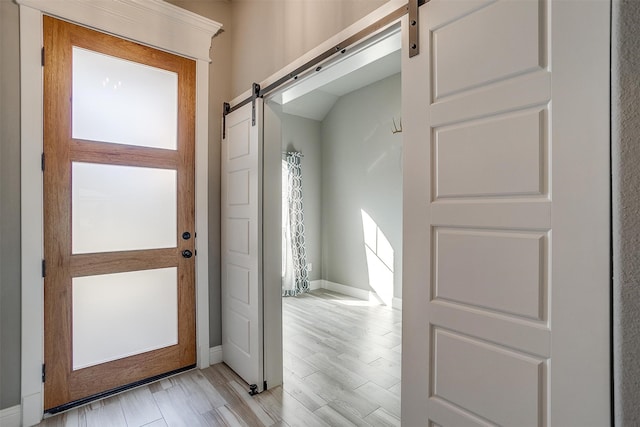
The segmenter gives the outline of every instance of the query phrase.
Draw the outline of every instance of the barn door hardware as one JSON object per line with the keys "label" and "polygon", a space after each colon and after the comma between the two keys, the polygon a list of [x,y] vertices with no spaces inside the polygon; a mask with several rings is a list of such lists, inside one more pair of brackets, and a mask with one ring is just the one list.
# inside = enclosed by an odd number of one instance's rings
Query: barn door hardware
{"label": "barn door hardware", "polygon": [[226,140],[226,115],[228,115],[231,111],[231,107],[229,103],[224,101],[223,106],[223,134],[222,138]]}
{"label": "barn door hardware", "polygon": [[409,0],[408,5],[409,36],[409,57],[413,57],[419,54],[420,50],[419,41],[419,7],[423,5],[430,0]]}
{"label": "barn door hardware", "polygon": [[241,102],[237,104],[232,107],[229,103],[225,102],[223,104],[223,139],[227,138],[226,137],[226,116],[232,112],[242,107],[250,102],[252,103],[252,126],[256,126],[256,99],[261,97],[264,95],[261,91],[261,87],[257,82],[252,84],[251,96],[247,98]]}
{"label": "barn door hardware", "polygon": [[257,83],[253,83],[252,86],[252,126],[256,126],[256,99],[261,96],[260,95],[260,85]]}

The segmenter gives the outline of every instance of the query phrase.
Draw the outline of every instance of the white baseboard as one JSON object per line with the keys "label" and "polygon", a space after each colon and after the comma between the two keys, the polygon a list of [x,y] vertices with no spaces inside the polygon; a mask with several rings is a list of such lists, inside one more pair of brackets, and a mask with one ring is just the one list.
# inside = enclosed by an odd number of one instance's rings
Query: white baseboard
{"label": "white baseboard", "polygon": [[210,348],[209,355],[209,361],[210,365],[216,364],[222,362],[222,346],[221,345],[214,347]]}
{"label": "white baseboard", "polygon": [[22,397],[22,427],[32,426],[41,423],[43,416],[43,394],[41,391]]}
{"label": "white baseboard", "polygon": [[375,292],[353,287],[322,279],[320,280],[312,281],[309,287],[313,290],[322,288],[366,301],[384,304],[380,297]]}
{"label": "white baseboard", "polygon": [[17,405],[11,407],[0,410],[0,425],[3,427],[21,427],[21,406]]}
{"label": "white baseboard", "polygon": [[[374,292],[348,286],[322,279],[310,281],[310,290],[325,289],[363,300],[384,304],[378,294]],[[402,299],[393,297],[391,307],[395,309],[402,310]]]}
{"label": "white baseboard", "polygon": [[371,300],[370,295],[372,292],[366,290],[344,285],[326,280],[321,280],[322,284],[321,283],[322,288],[356,298],[367,301]]}
{"label": "white baseboard", "polygon": [[310,289],[313,290],[321,289],[324,281],[321,279],[319,280],[314,280],[310,281]]}

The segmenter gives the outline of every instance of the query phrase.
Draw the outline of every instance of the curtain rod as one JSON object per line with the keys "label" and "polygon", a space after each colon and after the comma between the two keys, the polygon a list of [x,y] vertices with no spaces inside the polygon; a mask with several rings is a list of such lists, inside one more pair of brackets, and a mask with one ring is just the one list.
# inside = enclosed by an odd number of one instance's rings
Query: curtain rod
{"label": "curtain rod", "polygon": [[[346,53],[347,49],[357,42],[364,39],[371,34],[387,26],[408,13],[409,9],[409,5],[404,5],[384,17],[373,23],[324,52],[264,88],[260,88],[257,96],[262,97],[276,89],[292,79],[297,79],[299,74],[315,66],[338,53],[342,54]],[[236,110],[253,101],[256,96],[251,96],[231,107],[227,108],[223,114],[227,114]],[[419,6],[425,4],[428,0],[417,0]],[[316,71],[320,71],[322,67],[317,67]]]}
{"label": "curtain rod", "polygon": [[284,151],[281,153],[285,155],[291,153],[295,153],[299,155],[300,157],[304,157],[304,154],[300,153],[301,152],[288,151]]}

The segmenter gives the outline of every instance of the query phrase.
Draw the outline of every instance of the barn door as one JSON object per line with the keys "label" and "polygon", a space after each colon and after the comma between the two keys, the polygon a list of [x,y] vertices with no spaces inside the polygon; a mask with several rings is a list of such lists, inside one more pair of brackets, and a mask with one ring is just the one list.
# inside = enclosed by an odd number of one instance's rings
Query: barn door
{"label": "barn door", "polygon": [[404,278],[402,412],[403,425],[458,426],[604,426],[610,424],[609,331],[609,137],[608,130],[609,4],[605,1],[578,2],[547,0],[450,1],[432,0],[420,9],[420,55],[403,59],[404,190]]}
{"label": "barn door", "polygon": [[263,387],[262,249],[261,243],[262,179],[262,99],[257,99],[225,116],[225,136],[222,141],[221,160],[221,174],[222,296],[222,342],[223,360],[249,384],[256,384],[260,392]]}

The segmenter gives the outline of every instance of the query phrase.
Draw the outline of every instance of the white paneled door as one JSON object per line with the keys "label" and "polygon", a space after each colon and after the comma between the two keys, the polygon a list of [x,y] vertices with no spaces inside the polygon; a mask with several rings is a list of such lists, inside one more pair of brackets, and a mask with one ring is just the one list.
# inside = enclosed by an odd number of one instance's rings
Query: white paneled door
{"label": "white paneled door", "polygon": [[610,424],[609,331],[609,140],[608,125],[609,3],[605,1],[526,0],[470,1],[432,0],[420,9],[420,55],[403,59],[404,195],[404,266],[402,420],[406,426],[604,426]]}
{"label": "white paneled door", "polygon": [[256,99],[254,111],[250,103],[228,114],[225,119],[226,129],[222,143],[221,158],[222,286],[222,338],[223,360],[249,384],[256,384],[258,392],[263,390],[263,366],[262,245],[261,205],[262,143],[262,99]]}

